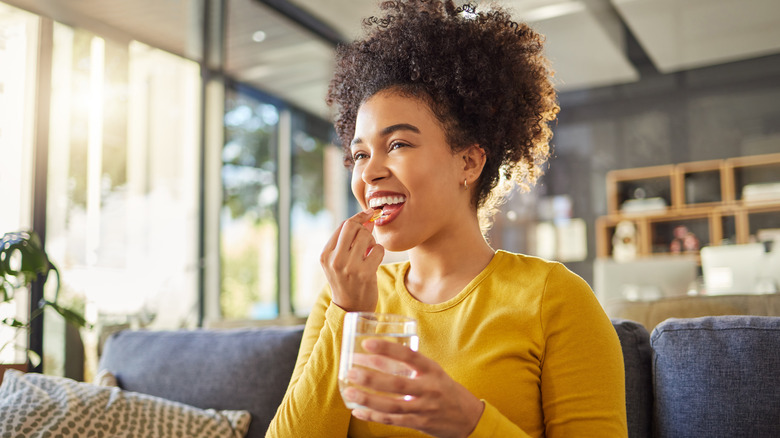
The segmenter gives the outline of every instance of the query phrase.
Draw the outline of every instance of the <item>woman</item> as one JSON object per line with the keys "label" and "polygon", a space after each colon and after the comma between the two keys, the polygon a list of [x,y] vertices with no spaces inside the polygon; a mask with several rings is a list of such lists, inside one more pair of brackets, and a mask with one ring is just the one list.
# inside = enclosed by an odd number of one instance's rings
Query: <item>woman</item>
{"label": "woman", "polygon": [[[478,14],[470,4],[457,9],[451,1],[408,0],[383,3],[384,17],[368,20],[369,36],[339,49],[335,75],[329,89],[328,102],[337,109],[336,127],[352,171],[352,192],[364,210],[344,222],[325,247],[321,260],[329,284],[309,317],[297,363],[289,388],[267,435],[275,437],[363,437],[384,436],[495,437],[626,436],[623,363],[618,337],[587,284],[560,264],[492,249],[482,235],[494,209],[512,183],[532,185],[549,153],[550,128],[559,110],[539,35],[498,9]],[[387,397],[351,389],[344,396],[368,409],[347,410],[338,391],[337,374],[343,319],[347,311],[372,311],[401,314],[418,319],[419,353],[393,343],[368,342],[363,345],[372,352],[405,362],[417,372],[413,379],[356,369],[348,377],[360,386],[411,397]],[[408,252],[409,262],[381,265],[385,249]],[[373,211],[382,208],[382,216],[372,223]]]}

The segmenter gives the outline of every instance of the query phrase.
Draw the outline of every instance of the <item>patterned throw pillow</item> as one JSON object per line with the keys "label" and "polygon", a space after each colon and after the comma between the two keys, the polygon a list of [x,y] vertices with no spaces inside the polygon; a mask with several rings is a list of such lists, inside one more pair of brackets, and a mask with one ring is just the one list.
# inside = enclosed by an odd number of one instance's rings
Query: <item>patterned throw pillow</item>
{"label": "patterned throw pillow", "polygon": [[10,437],[55,436],[130,437],[212,437],[243,438],[246,434],[251,418],[249,411],[206,410],[144,394],[126,391],[116,387],[102,387],[65,378],[8,370],[0,387],[0,438]]}

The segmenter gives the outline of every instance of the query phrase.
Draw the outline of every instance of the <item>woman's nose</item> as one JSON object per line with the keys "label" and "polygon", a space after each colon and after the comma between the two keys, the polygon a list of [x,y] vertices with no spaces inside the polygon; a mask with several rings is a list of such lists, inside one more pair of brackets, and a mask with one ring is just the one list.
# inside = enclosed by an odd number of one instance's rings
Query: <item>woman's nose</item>
{"label": "woman's nose", "polygon": [[366,160],[365,166],[363,168],[361,177],[366,184],[371,184],[388,176],[390,174],[386,164],[386,158],[379,154],[374,154]]}

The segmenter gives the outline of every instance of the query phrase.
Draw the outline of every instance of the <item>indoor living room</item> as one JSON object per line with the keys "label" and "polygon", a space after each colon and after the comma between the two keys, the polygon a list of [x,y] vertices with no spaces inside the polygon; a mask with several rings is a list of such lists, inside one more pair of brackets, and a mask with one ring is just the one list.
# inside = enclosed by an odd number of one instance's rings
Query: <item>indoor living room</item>
{"label": "indoor living room", "polygon": [[[224,410],[234,436],[263,436],[287,388],[307,318],[326,283],[319,255],[338,224],[359,211],[325,99],[337,46],[359,36],[361,18],[379,13],[374,0],[208,0],[107,2],[98,0],[0,0],[0,217],[2,292],[0,315],[0,371],[7,366],[75,382],[115,383],[128,392],[186,404],[165,407],[207,422],[206,409]],[[745,387],[711,382],[684,396],[712,400],[732,394],[759,394],[743,404],[757,437],[779,433],[779,409],[761,419],[753,408],[780,404],[771,387],[780,366],[780,93],[780,6],[773,0],[686,1],[652,0],[500,0],[543,35],[561,110],[552,128],[552,153],[543,176],[529,192],[517,188],[497,212],[487,238],[492,247],[560,262],[588,282],[619,335],[625,357],[629,436],[717,436],[678,432],[692,420],[668,417],[679,407],[681,376],[697,382],[710,372],[701,358],[732,347],[745,356],[717,370],[749,369]],[[44,266],[28,276],[18,274],[22,248],[31,248],[38,239]],[[669,337],[686,335],[706,352],[678,347]],[[103,389],[80,387],[84,398],[107,396]],[[721,340],[717,332],[733,323],[732,338]],[[386,253],[386,262],[405,260],[405,253]],[[720,420],[745,427],[728,415]]]}

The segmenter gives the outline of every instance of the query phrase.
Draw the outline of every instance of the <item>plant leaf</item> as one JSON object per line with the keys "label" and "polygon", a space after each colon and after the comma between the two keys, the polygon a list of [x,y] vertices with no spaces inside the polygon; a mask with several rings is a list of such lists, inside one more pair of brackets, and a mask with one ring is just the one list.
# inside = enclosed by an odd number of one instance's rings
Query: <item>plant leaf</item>
{"label": "plant leaf", "polygon": [[[39,274],[43,275],[47,275],[51,265],[41,243],[39,236],[33,231],[21,231],[23,232],[8,233],[4,234],[0,243],[0,276],[7,279],[9,277],[22,277],[24,285],[36,279]],[[16,252],[20,258],[18,268],[10,266]]]}
{"label": "plant leaf", "polygon": [[26,323],[16,319],[16,318],[9,317],[7,318],[2,319],[2,323],[13,328],[24,328],[28,325]]}
{"label": "plant leaf", "polygon": [[2,299],[0,302],[7,302],[13,300],[13,288],[7,282],[4,278],[0,278],[0,291],[2,291]]}
{"label": "plant leaf", "polygon": [[84,317],[78,313],[70,309],[63,307],[56,303],[48,301],[44,301],[43,304],[45,306],[49,306],[59,314],[67,321],[75,326],[80,328],[82,327],[91,328],[91,325],[87,323]]}
{"label": "plant leaf", "polygon": [[28,359],[29,359],[31,367],[34,368],[38,366],[41,362],[41,358],[39,354],[38,355],[35,351],[28,349],[26,351]]}

